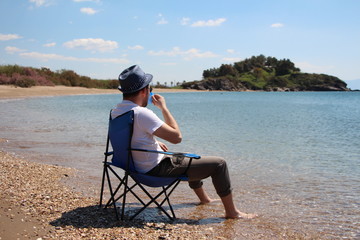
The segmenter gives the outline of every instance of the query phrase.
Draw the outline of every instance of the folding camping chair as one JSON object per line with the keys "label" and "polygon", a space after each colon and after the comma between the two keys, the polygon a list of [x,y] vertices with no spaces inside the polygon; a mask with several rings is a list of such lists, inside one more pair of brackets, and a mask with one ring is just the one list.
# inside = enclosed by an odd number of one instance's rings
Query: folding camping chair
{"label": "folding camping chair", "polygon": [[[107,181],[109,189],[110,195],[109,199],[104,207],[106,208],[112,205],[115,210],[117,219],[119,219],[116,203],[122,199],[121,216],[121,220],[124,219],[126,200],[129,192],[142,204],[142,208],[130,217],[130,221],[134,218],[150,205],[153,203],[171,220],[176,218],[169,198],[171,194],[181,181],[187,181],[186,174],[176,177],[159,177],[143,174],[136,171],[132,156],[132,151],[142,151],[158,153],[169,155],[179,160],[185,157],[190,158],[188,168],[193,159],[199,159],[200,155],[185,153],[177,153],[157,151],[142,149],[135,149],[131,148],[131,141],[133,130],[134,112],[130,111],[112,120],[110,114],[108,134],[106,147],[103,174],[100,198],[100,206],[102,206],[105,181]],[[136,193],[135,188],[136,187],[141,189],[150,200],[146,202]],[[158,194],[151,194],[147,187],[156,188],[161,188]],[[172,216],[164,209],[163,205],[166,201]],[[114,189],[111,179],[117,179],[119,183]],[[116,170],[125,171],[122,177]],[[129,183],[129,176],[135,183]],[[110,144],[111,142],[112,151],[109,151]],[[111,161],[107,161],[110,156],[112,157]],[[123,191],[119,190],[123,187]]]}

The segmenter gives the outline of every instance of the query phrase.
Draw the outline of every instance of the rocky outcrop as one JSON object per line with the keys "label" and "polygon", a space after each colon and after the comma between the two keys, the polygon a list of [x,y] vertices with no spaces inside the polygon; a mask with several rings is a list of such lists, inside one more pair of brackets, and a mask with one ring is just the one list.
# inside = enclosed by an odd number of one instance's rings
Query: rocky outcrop
{"label": "rocky outcrop", "polygon": [[211,90],[214,91],[218,90],[227,91],[246,91],[247,89],[241,82],[237,81],[232,81],[228,79],[224,79],[219,78],[215,79],[208,79],[201,81],[197,81],[193,82],[185,83],[181,86],[185,89],[207,90]]}
{"label": "rocky outcrop", "polygon": [[342,87],[326,86],[312,86],[308,87],[279,87],[267,88],[263,90],[265,91],[284,92],[288,92],[292,91],[296,92],[301,91],[350,91],[350,89]]}

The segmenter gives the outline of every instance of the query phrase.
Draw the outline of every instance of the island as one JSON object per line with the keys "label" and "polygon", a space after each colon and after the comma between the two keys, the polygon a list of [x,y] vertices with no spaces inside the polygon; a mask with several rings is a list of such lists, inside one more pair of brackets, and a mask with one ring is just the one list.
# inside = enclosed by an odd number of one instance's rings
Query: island
{"label": "island", "polygon": [[223,64],[218,68],[214,68],[203,71],[203,80],[188,82],[184,82],[181,86],[185,89],[232,91],[350,91],[345,82],[334,76],[324,74],[302,73],[299,68],[295,67],[295,64],[288,59],[283,59],[279,60],[273,57],[266,57],[263,55],[258,55],[233,64]]}

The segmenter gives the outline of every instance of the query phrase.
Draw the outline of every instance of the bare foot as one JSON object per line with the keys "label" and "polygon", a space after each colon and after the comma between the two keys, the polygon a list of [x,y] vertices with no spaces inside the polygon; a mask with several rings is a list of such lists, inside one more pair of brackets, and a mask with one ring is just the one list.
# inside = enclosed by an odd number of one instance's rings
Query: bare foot
{"label": "bare foot", "polygon": [[220,199],[205,199],[207,200],[200,201],[199,205],[205,205],[211,203],[220,201]]}
{"label": "bare foot", "polygon": [[256,214],[247,214],[249,213],[237,212],[239,213],[233,216],[225,216],[226,219],[252,219],[258,217],[258,215]]}

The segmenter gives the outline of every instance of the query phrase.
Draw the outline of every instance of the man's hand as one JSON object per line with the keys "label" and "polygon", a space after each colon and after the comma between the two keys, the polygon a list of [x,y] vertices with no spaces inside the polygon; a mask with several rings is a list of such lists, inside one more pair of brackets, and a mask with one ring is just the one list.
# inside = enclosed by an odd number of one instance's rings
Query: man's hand
{"label": "man's hand", "polygon": [[166,102],[164,97],[160,95],[156,94],[152,96],[152,100],[153,104],[161,110],[164,118],[164,124],[160,127],[153,133],[154,135],[171,143],[176,144],[180,143],[182,141],[182,137],[181,132],[178,125],[176,121],[168,109],[166,105]]}
{"label": "man's hand", "polygon": [[154,95],[153,95],[152,99],[152,103],[161,110],[165,110],[167,108],[166,106],[166,102],[164,97],[160,95],[156,94]]}
{"label": "man's hand", "polygon": [[168,150],[168,149],[167,145],[159,141],[158,140],[159,145],[163,151],[167,152]]}

